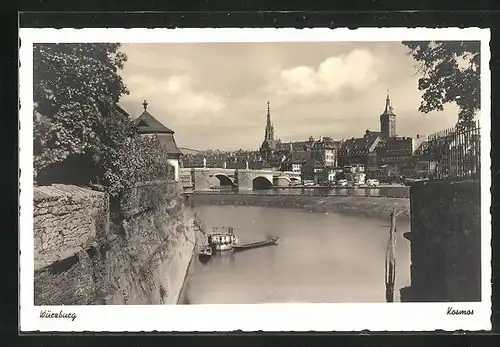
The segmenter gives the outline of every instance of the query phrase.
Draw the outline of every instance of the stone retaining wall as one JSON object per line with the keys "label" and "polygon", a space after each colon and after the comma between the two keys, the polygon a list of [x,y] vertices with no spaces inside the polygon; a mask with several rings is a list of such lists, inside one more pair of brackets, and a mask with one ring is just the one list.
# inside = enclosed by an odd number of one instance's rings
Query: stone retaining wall
{"label": "stone retaining wall", "polygon": [[118,224],[111,223],[109,198],[107,194],[76,186],[58,185],[35,187],[34,198],[34,242],[35,266],[34,283],[35,305],[108,304],[156,304],[177,302],[188,265],[194,250],[194,231],[189,213],[177,186],[173,182],[159,181],[140,185],[130,191],[121,201],[123,221]]}
{"label": "stone retaining wall", "polygon": [[453,301],[457,302],[476,301],[481,301],[481,219],[480,182],[476,180],[467,180],[454,182],[446,181],[431,180],[412,185],[410,192],[411,196],[411,233],[407,236],[411,242],[411,287],[405,290],[406,296],[406,301]]}
{"label": "stone retaining wall", "polygon": [[106,234],[109,229],[109,200],[106,194],[75,186],[57,185],[36,187],[34,191],[35,206],[34,211],[34,244],[35,270],[39,269],[53,263],[59,259],[65,259],[93,246],[97,241],[98,234]]}

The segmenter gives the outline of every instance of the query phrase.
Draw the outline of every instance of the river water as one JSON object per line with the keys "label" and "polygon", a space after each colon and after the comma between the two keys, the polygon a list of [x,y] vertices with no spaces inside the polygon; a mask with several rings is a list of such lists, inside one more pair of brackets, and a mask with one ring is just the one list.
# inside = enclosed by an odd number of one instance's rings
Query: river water
{"label": "river water", "polygon": [[[243,304],[301,302],[325,302],[334,303],[357,302],[385,302],[384,265],[389,221],[347,216],[340,214],[311,213],[304,210],[238,206],[198,206],[196,211],[209,228],[219,225],[235,226],[235,232],[242,241],[260,239],[270,234],[280,236],[279,245],[235,253],[228,252],[214,257],[204,264],[194,257],[187,275],[180,303],[189,304]],[[401,234],[409,230],[409,221],[402,218],[398,230],[396,281],[396,294],[399,301],[399,289],[409,285],[410,277],[409,262],[410,244]]]}

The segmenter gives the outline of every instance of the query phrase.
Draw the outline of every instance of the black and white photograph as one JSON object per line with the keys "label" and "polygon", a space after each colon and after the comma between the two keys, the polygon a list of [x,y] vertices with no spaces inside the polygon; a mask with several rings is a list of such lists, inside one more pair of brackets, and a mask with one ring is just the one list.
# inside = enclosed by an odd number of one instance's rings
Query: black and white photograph
{"label": "black and white photograph", "polygon": [[20,29],[20,128],[21,208],[20,245],[21,331],[246,331],[459,330],[478,330],[491,328],[490,121],[489,30],[480,29],[226,29],[99,29]]}

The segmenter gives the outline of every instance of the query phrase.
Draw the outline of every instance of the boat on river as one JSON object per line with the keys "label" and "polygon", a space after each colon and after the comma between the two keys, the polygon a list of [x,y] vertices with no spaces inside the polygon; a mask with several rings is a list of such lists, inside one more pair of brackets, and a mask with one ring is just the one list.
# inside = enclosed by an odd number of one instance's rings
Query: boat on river
{"label": "boat on river", "polygon": [[199,260],[203,263],[205,263],[212,257],[213,253],[213,248],[208,245],[203,245],[198,248],[198,256]]}
{"label": "boat on river", "polygon": [[232,250],[235,252],[258,248],[268,246],[278,245],[279,237],[269,237],[268,239],[264,240],[246,243],[234,245]]}
{"label": "boat on river", "polygon": [[211,246],[206,244],[199,247],[198,252],[199,256],[202,257],[208,257],[212,256],[213,252],[213,250]]}
{"label": "boat on river", "polygon": [[217,252],[233,251],[234,252],[274,245],[278,243],[279,238],[277,237],[268,236],[265,240],[241,243],[234,233],[234,228],[227,226],[219,226],[213,227],[211,232],[208,232],[206,226],[196,214],[195,217],[195,226],[203,235],[204,242],[198,249],[198,255],[200,260],[207,260]]}
{"label": "boat on river", "polygon": [[213,227],[212,232],[207,234],[207,242],[209,246],[211,246],[214,251],[227,251],[232,250],[234,246],[238,244],[239,240],[234,233],[234,228],[230,227],[222,226]]}

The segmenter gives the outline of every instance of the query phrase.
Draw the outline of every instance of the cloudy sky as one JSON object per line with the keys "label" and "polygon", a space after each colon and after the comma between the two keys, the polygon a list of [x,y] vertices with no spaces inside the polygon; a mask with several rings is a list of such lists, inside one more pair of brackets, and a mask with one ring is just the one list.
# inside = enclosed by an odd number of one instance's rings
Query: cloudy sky
{"label": "cloudy sky", "polygon": [[418,77],[415,73],[415,62],[406,53],[406,48],[399,42],[372,42],[328,43],[238,43],[124,44],[122,49],[129,57],[121,74],[130,91],[121,101],[122,106],[135,118],[143,111],[142,101],[147,99],[149,113],[174,131],[178,146],[195,149],[258,149],[263,139],[266,115],[266,101],[270,102],[276,137],[285,141],[306,139],[310,137],[329,136],[338,139],[362,136],[366,129],[379,130],[379,116],[384,110],[386,94],[389,88],[393,107],[397,117],[397,134],[403,136],[431,133],[455,125],[458,111],[454,105],[448,105],[443,112],[424,114],[418,111],[421,95],[417,88]]}

